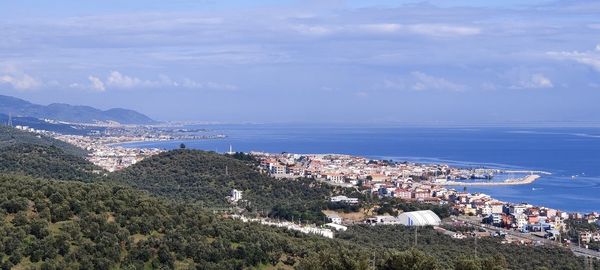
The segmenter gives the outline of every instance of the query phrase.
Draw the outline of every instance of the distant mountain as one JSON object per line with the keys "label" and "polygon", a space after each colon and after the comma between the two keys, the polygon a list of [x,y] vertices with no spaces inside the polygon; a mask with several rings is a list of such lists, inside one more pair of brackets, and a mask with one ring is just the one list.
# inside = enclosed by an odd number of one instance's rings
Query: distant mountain
{"label": "distant mountain", "polygon": [[7,114],[11,114],[14,116],[31,117],[78,123],[93,123],[99,121],[114,121],[123,124],[153,124],[157,122],[145,115],[132,110],[117,108],[104,111],[88,106],[75,106],[67,104],[55,103],[45,106],[31,103],[27,101],[17,98],[8,96],[0,95],[0,113]]}

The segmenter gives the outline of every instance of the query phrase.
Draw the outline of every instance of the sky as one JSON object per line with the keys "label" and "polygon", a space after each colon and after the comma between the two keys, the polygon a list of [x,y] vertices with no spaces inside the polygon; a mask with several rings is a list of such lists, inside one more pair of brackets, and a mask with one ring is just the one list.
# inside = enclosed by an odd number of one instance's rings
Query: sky
{"label": "sky", "polygon": [[104,109],[119,107],[134,109],[159,120],[170,121],[246,122],[369,123],[431,123],[444,122],[467,123],[600,121],[600,1],[501,0],[414,1],[410,0],[349,1],[337,0],[302,1],[152,0],[0,0],[0,94],[15,96],[40,104],[61,103],[93,106]]}

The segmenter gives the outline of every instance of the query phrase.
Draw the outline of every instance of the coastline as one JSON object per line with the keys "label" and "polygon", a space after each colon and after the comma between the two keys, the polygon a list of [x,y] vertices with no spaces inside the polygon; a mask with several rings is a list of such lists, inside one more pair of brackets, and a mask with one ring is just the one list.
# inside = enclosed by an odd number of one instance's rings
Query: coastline
{"label": "coastline", "polygon": [[522,178],[513,179],[509,179],[502,182],[462,182],[450,181],[438,183],[433,184],[444,186],[502,186],[519,185],[523,185],[530,184],[534,182],[542,176],[539,175],[529,175]]}
{"label": "coastline", "polygon": [[107,146],[114,147],[136,148],[147,148],[145,147],[131,146],[127,146],[131,144],[146,143],[150,143],[171,142],[184,142],[188,141],[205,140],[220,140],[225,138],[227,137],[207,137],[205,138],[188,138],[166,139],[157,139],[139,140],[135,140],[120,142],[110,143],[106,144]]}

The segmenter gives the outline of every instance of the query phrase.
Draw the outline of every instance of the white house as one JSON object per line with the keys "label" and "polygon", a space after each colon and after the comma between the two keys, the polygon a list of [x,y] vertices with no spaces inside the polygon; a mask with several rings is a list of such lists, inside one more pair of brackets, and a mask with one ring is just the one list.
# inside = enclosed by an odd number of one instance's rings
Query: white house
{"label": "white house", "polygon": [[231,193],[231,199],[233,202],[237,202],[242,199],[242,191],[241,191],[234,189],[233,189]]}
{"label": "white house", "polygon": [[335,196],[330,198],[330,201],[333,202],[341,202],[351,204],[358,204],[358,198],[351,198],[341,195],[339,196]]}

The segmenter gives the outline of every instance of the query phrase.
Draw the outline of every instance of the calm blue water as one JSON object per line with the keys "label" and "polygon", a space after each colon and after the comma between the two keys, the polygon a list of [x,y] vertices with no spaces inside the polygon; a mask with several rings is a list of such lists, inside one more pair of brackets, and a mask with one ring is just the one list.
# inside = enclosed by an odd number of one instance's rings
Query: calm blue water
{"label": "calm blue water", "polygon": [[[218,126],[201,126],[214,132],[228,135],[228,139],[184,142],[188,148],[225,152],[232,144],[235,151],[253,151],[307,153],[337,153],[358,155],[382,159],[405,160],[429,163],[444,163],[452,165],[468,167],[493,167],[511,169],[542,170],[552,172],[552,176],[545,176],[531,185],[496,187],[469,187],[469,190],[483,192],[501,200],[512,202],[526,202],[564,210],[585,212],[600,211],[600,128],[451,128],[401,128],[321,126],[261,125],[222,125]],[[169,142],[143,143],[128,144],[132,146],[154,147],[169,149],[178,148],[181,142]]]}

